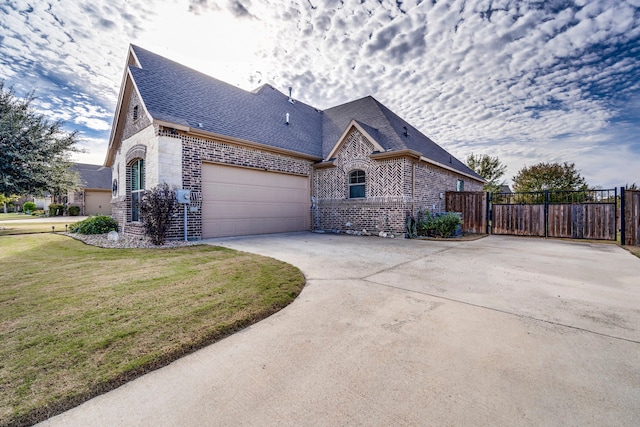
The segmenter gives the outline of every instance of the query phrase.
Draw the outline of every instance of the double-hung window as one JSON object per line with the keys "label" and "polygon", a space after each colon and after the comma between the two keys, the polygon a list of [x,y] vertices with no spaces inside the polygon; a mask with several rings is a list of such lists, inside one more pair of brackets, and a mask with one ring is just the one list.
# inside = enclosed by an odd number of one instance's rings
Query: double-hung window
{"label": "double-hung window", "polygon": [[365,189],[366,185],[366,176],[364,170],[354,170],[349,175],[349,198],[366,198],[366,193]]}
{"label": "double-hung window", "polygon": [[145,173],[144,160],[138,159],[131,164],[131,221],[140,221],[140,203],[145,184]]}

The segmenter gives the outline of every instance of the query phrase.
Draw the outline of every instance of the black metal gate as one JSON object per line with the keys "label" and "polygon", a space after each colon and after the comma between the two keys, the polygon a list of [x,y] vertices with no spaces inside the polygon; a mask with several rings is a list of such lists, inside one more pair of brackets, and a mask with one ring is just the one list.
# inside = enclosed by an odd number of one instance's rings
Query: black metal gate
{"label": "black metal gate", "polygon": [[528,236],[571,238],[578,239],[609,240],[617,240],[617,212],[618,194],[617,189],[596,189],[577,191],[551,191],[520,193],[492,193],[489,198],[489,208],[492,234],[502,234]]}

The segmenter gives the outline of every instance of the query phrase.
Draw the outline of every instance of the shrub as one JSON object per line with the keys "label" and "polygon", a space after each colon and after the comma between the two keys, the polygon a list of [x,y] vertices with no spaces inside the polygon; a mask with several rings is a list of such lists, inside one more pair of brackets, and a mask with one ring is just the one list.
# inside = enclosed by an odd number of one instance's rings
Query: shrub
{"label": "shrub", "polygon": [[140,210],[141,218],[145,228],[146,233],[150,238],[153,244],[158,245],[163,245],[166,239],[166,235],[170,227],[171,219],[172,215],[178,210],[178,204],[176,198],[175,190],[170,188],[167,183],[162,183],[156,187],[143,193],[140,205]]}
{"label": "shrub", "polygon": [[36,204],[33,202],[25,202],[23,205],[23,210],[25,213],[30,212],[28,213],[35,211],[36,209]]}
{"label": "shrub", "polygon": [[114,219],[109,216],[103,216],[99,215],[97,216],[92,216],[84,220],[75,223],[70,226],[70,231],[74,233],[85,234],[104,234],[113,231],[118,231],[118,223]]}
{"label": "shrub", "polygon": [[60,204],[50,204],[49,207],[49,216],[62,216],[64,213],[64,205]]}
{"label": "shrub", "polygon": [[71,216],[78,216],[80,212],[80,207],[78,206],[69,206],[68,209],[68,214]]}
{"label": "shrub", "polygon": [[416,228],[418,235],[427,236],[444,237],[442,238],[450,237],[454,235],[458,226],[462,224],[460,217],[454,213],[446,213],[438,215],[432,215],[430,212],[426,211],[424,213],[419,212]]}
{"label": "shrub", "polygon": [[433,225],[434,231],[436,236],[441,237],[450,237],[454,235],[458,226],[461,225],[461,221],[458,215],[451,213],[447,213],[436,217],[433,220]]}

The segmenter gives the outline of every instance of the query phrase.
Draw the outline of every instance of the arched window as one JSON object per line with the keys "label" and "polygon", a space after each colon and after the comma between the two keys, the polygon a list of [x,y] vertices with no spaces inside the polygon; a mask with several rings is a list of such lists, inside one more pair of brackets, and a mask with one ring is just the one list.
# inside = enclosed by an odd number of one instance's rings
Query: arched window
{"label": "arched window", "polygon": [[144,160],[140,159],[136,159],[130,166],[131,178],[131,221],[140,221],[140,202],[145,186],[145,171]]}
{"label": "arched window", "polygon": [[365,186],[366,178],[364,170],[353,170],[349,175],[349,198],[362,198],[366,197],[366,190]]}

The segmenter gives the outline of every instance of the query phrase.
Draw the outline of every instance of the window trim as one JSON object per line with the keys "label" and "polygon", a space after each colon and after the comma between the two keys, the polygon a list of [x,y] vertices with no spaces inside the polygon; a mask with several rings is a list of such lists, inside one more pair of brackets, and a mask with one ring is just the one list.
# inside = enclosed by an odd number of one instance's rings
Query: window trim
{"label": "window trim", "polygon": [[456,191],[459,192],[463,192],[464,190],[464,180],[458,178],[457,180],[456,187]]}
{"label": "window trim", "polygon": [[[353,199],[366,198],[366,172],[361,169],[355,169],[350,172],[348,176],[348,198]],[[362,188],[361,195],[353,195],[356,188]],[[357,192],[360,193],[360,191]]]}
{"label": "window trim", "polygon": [[139,207],[142,195],[145,189],[145,163],[144,159],[138,158],[129,164],[131,176],[131,202],[130,206],[131,210],[131,222],[140,222],[140,211]]}

